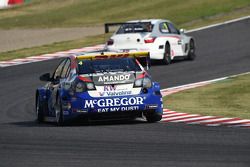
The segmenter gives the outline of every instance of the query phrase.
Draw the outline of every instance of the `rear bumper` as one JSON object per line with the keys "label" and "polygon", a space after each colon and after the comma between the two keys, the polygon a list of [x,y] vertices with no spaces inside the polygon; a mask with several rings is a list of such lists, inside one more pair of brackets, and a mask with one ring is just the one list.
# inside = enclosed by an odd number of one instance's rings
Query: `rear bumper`
{"label": "rear bumper", "polygon": [[77,118],[98,120],[101,119],[121,119],[141,117],[143,113],[145,114],[149,112],[154,112],[162,116],[163,109],[162,108],[162,97],[159,92],[155,92],[154,93],[152,89],[148,89],[148,93],[142,93],[138,95],[124,96],[108,97],[94,98],[90,96],[87,92],[85,93],[79,94],[75,96],[63,101],[63,108],[62,106],[64,118],[66,120]]}

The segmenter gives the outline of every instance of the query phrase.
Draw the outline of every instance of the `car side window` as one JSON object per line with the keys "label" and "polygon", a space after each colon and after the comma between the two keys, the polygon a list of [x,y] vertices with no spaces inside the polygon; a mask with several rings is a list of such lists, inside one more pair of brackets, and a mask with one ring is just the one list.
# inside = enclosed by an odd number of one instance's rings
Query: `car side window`
{"label": "car side window", "polygon": [[66,78],[68,75],[69,70],[71,61],[69,60],[71,59],[67,59],[67,60],[64,66],[61,74],[61,78]]}
{"label": "car side window", "polygon": [[162,23],[161,22],[159,26],[160,32],[165,33],[170,33],[170,31],[168,27],[166,22]]}
{"label": "car side window", "polygon": [[179,32],[172,23],[168,23],[168,27],[169,27],[171,33],[175,34],[179,34]]}
{"label": "car side window", "polygon": [[66,61],[67,60],[63,60],[58,66],[55,71],[54,74],[53,79],[55,80],[59,78],[61,78],[61,74],[65,63]]}

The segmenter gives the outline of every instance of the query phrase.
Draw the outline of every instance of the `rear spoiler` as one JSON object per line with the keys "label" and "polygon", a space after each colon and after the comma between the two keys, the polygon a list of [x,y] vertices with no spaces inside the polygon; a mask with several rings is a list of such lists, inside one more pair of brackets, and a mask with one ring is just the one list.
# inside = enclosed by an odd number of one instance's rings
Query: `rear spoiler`
{"label": "rear spoiler", "polygon": [[[149,52],[145,51],[139,51],[135,52],[127,52],[117,53],[113,52],[109,53],[102,52],[94,54],[88,54],[82,55],[75,57],[79,60],[83,60],[87,59],[92,60],[104,59],[117,58],[121,58],[130,57],[137,58],[143,66],[146,66],[148,70],[150,66],[150,59]],[[143,58],[145,59],[142,59]]]}
{"label": "rear spoiler", "polygon": [[77,56],[77,59],[81,60],[86,59],[96,60],[97,59],[104,59],[115,58],[119,58],[132,57],[136,58],[149,57],[149,52],[143,51],[140,51],[136,52],[127,52],[117,53],[113,52],[109,53],[102,52],[94,54],[88,54]]}
{"label": "rear spoiler", "polygon": [[[110,27],[119,26],[125,24],[132,24],[141,23],[139,22],[120,22],[116,23],[106,23],[104,24],[105,32],[105,33],[109,33],[110,31],[109,32],[110,28],[109,30]],[[150,23],[151,25],[151,22],[142,22],[145,23]]]}
{"label": "rear spoiler", "polygon": [[109,29],[110,27],[122,25],[127,23],[123,22],[125,23],[120,22],[118,23],[106,23],[104,24],[105,32],[105,33],[109,33],[110,32]]}

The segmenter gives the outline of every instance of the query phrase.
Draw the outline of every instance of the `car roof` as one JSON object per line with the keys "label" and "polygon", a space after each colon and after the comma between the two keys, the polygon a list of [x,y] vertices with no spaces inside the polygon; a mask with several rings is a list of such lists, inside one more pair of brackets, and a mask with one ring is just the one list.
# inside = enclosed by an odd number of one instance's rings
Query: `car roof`
{"label": "car roof", "polygon": [[151,22],[151,24],[157,24],[155,23],[164,21],[171,22],[169,20],[159,19],[143,19],[141,20],[133,20],[127,21],[127,23],[131,23],[144,22]]}

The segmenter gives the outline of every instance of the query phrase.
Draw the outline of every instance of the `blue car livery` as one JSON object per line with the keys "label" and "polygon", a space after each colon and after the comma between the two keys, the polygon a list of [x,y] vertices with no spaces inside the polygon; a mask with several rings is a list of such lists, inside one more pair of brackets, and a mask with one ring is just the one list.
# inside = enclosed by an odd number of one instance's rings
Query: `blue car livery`
{"label": "blue car livery", "polygon": [[111,52],[99,52],[76,56],[70,56],[61,61],[55,70],[52,76],[48,73],[41,75],[39,80],[47,81],[46,85],[37,89],[36,94],[36,109],[37,119],[39,122],[48,121],[54,121],[58,123],[58,125],[62,125],[66,122],[78,119],[83,120],[102,120],[106,119],[110,120],[115,119],[133,119],[139,117],[143,117],[149,122],[156,122],[161,120],[163,111],[162,107],[162,96],[160,92],[160,86],[158,82],[153,82],[150,76],[140,63],[141,62],[149,67],[149,56],[148,52],[119,53]]}

